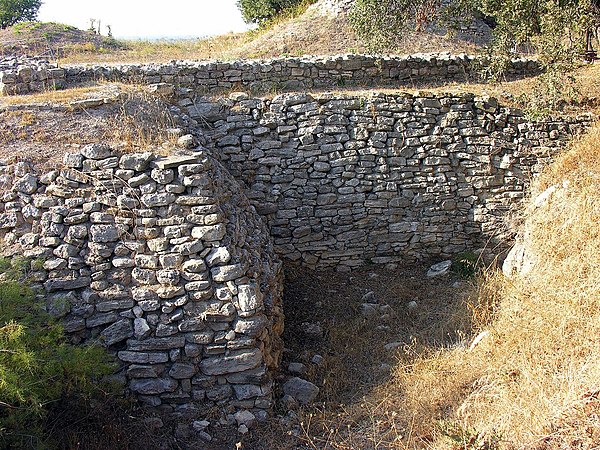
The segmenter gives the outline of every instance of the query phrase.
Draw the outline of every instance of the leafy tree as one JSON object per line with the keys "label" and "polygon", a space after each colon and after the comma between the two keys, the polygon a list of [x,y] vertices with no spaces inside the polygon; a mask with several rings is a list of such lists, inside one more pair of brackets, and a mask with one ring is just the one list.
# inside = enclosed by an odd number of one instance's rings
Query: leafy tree
{"label": "leafy tree", "polygon": [[244,20],[249,23],[263,24],[281,13],[285,10],[306,3],[311,3],[315,0],[238,0],[237,4],[242,13]]}
{"label": "leafy tree", "polygon": [[370,51],[379,52],[397,47],[403,39],[406,32],[411,29],[421,31],[428,23],[437,22],[446,22],[451,17],[458,17],[471,7],[470,0],[450,0],[443,3],[439,0],[356,0],[350,13],[350,21],[354,29]]}
{"label": "leafy tree", "polygon": [[350,16],[351,22],[357,33],[372,51],[391,50],[399,44],[408,28],[421,29],[426,22],[443,22],[447,27],[461,18],[471,21],[474,16],[487,18],[493,29],[493,39],[487,50],[491,63],[485,67],[484,77],[495,80],[502,77],[512,57],[524,50],[537,54],[544,71],[535,90],[536,95],[525,100],[536,109],[554,109],[559,106],[561,97],[574,95],[575,89],[572,78],[569,74],[584,51],[586,30],[598,25],[600,0],[449,0],[443,2],[439,0],[356,0]]}
{"label": "leafy tree", "polygon": [[42,0],[0,0],[0,30],[11,26],[20,21],[35,20],[42,3]]}

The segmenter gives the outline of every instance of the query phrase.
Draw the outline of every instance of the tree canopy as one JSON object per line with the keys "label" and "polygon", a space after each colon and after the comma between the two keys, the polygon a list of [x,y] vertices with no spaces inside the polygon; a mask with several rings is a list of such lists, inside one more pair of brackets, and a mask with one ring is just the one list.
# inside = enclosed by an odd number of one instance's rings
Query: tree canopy
{"label": "tree canopy", "polygon": [[529,100],[530,105],[536,103],[554,108],[562,95],[571,90],[570,94],[575,94],[575,86],[569,74],[575,63],[584,57],[586,40],[599,25],[600,17],[600,0],[379,0],[356,0],[350,15],[350,19],[354,29],[370,50],[375,52],[392,51],[400,42],[408,29],[422,29],[426,23],[441,23],[448,28],[453,28],[465,21],[472,21],[474,17],[482,18],[493,27],[493,38],[486,50],[490,61],[485,70],[484,76],[493,80],[503,76],[509,60],[525,50],[537,56],[543,68],[543,74],[535,91]]}
{"label": "tree canopy", "polygon": [[0,30],[11,26],[21,21],[31,20],[35,20],[42,3],[42,0],[0,0]]}
{"label": "tree canopy", "polygon": [[244,20],[249,23],[255,23],[259,24],[268,20],[274,17],[285,9],[289,7],[293,6],[302,2],[302,0],[238,0],[237,4],[242,13]]}
{"label": "tree canopy", "polygon": [[410,28],[421,29],[425,23],[442,22],[448,26],[456,25],[465,20],[470,20],[475,16],[487,18],[494,28],[494,46],[500,45],[503,50],[514,50],[524,44],[532,45],[536,51],[549,44],[549,39],[556,44],[564,45],[574,49],[581,43],[581,31],[590,26],[596,14],[595,10],[598,6],[600,0],[450,0],[442,2],[438,0],[356,0],[351,15],[352,24],[359,35],[375,50],[392,47],[402,39],[403,32]]}

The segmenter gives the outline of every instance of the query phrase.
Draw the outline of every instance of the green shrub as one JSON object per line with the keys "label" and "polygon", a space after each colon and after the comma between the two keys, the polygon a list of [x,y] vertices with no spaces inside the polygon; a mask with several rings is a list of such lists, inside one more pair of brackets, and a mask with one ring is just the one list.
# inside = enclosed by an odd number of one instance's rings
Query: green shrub
{"label": "green shrub", "polygon": [[263,24],[279,15],[286,10],[292,9],[306,3],[313,3],[315,0],[238,0],[237,4],[242,13],[244,20],[249,23]]}
{"label": "green shrub", "polygon": [[64,397],[76,395],[88,398],[94,390],[93,381],[112,372],[108,354],[101,348],[90,346],[74,347],[67,342],[62,327],[45,312],[44,305],[22,281],[24,271],[31,263],[22,259],[14,259],[9,266],[5,260],[0,260],[0,266],[8,280],[0,283],[0,448],[46,448],[48,444],[43,426],[48,406]]}
{"label": "green shrub", "polygon": [[464,252],[453,257],[452,262],[451,270],[456,273],[463,278],[471,278],[478,274],[481,269],[483,268],[481,260],[479,256],[472,252]]}

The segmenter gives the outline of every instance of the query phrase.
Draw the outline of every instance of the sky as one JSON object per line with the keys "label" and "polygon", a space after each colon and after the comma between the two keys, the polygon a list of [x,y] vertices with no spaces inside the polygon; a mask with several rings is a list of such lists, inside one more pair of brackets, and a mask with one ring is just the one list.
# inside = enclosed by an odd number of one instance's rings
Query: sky
{"label": "sky", "polygon": [[101,20],[101,34],[107,35],[106,25],[111,25],[113,37],[120,38],[149,39],[162,38],[195,38],[227,33],[231,31],[238,32],[250,28],[244,22],[234,0],[170,0],[166,1],[118,0],[44,0],[37,19],[46,22],[57,22],[75,26],[82,29],[88,29],[90,25],[90,18]]}

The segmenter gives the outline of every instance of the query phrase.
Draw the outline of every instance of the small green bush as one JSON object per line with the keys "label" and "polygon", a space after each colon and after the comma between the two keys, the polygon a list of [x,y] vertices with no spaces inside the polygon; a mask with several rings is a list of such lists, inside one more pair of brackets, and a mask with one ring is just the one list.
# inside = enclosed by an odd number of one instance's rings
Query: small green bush
{"label": "small green bush", "polygon": [[237,3],[238,7],[242,13],[244,20],[248,23],[264,24],[265,23],[286,11],[294,9],[314,2],[316,0],[238,0]]}
{"label": "small green bush", "polygon": [[26,269],[32,265],[28,260],[14,258],[9,264],[6,260],[0,260],[0,267],[4,274],[5,281],[0,282],[0,448],[47,448],[48,444],[43,426],[48,406],[64,397],[76,395],[89,398],[94,389],[93,381],[112,372],[108,354],[100,347],[86,346],[74,347],[67,342],[61,326],[45,312],[44,305],[22,281]]}
{"label": "small green bush", "polygon": [[472,252],[464,252],[457,255],[452,259],[452,263],[451,270],[463,278],[471,278],[477,275],[483,267],[479,256]]}

